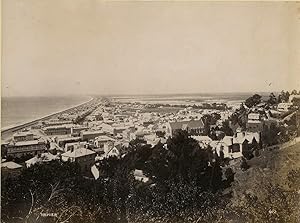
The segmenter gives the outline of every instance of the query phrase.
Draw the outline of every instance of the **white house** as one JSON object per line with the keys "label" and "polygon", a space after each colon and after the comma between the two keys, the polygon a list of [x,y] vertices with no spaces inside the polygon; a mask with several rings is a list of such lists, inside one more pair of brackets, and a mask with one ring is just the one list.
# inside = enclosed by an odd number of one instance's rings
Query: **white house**
{"label": "white house", "polygon": [[256,113],[249,113],[248,115],[248,119],[246,125],[246,127],[247,131],[252,132],[261,132],[263,128],[263,124],[260,117],[260,114]]}
{"label": "white house", "polygon": [[300,99],[300,95],[290,95],[289,97],[289,101],[291,104],[294,98],[299,99]]}
{"label": "white house", "polygon": [[243,151],[247,149],[248,149],[249,146],[258,146],[258,145],[260,141],[260,137],[259,133],[245,132],[241,132],[239,133],[238,133],[234,136],[225,136],[222,140],[218,141],[212,141],[210,144],[211,147],[217,151],[218,155],[220,155],[220,151],[222,151],[224,155],[224,158],[235,158],[242,157],[243,155]]}
{"label": "white house", "polygon": [[40,154],[26,161],[25,162],[27,168],[29,168],[29,167],[34,165],[38,163],[47,162],[49,162],[53,160],[58,159],[58,156],[54,155],[50,153],[44,153]]}
{"label": "white house", "polygon": [[248,116],[248,120],[260,120],[260,114],[256,113],[249,113]]}
{"label": "white house", "polygon": [[22,167],[23,166],[12,161],[7,161],[9,162],[2,162],[1,164],[1,168],[5,168],[13,170],[17,169],[21,169]]}
{"label": "white house", "polygon": [[190,137],[198,141],[200,146],[203,147],[204,147],[210,144],[213,140],[208,136],[192,136]]}
{"label": "white house", "polygon": [[66,143],[64,149],[65,153],[66,152],[75,148],[80,147],[84,147],[89,144],[86,142],[72,142],[70,143]]}
{"label": "white house", "polygon": [[96,148],[100,151],[105,152],[110,149],[113,148],[114,144],[116,140],[108,136],[104,135],[102,136],[98,136],[100,137],[95,138],[94,144]]}
{"label": "white house", "polygon": [[93,151],[86,148],[81,147],[79,148],[75,148],[62,154],[61,155],[63,161],[67,161],[76,162],[80,165],[82,171],[89,171],[92,166],[95,162],[96,153]]}
{"label": "white house", "polygon": [[145,183],[149,181],[149,178],[145,176],[142,170],[135,169],[134,172],[134,174],[135,180],[140,181]]}
{"label": "white house", "polygon": [[106,158],[111,157],[120,157],[120,153],[118,149],[115,147],[113,147],[113,148],[106,151],[105,150],[105,154]]}
{"label": "white house", "polygon": [[279,103],[277,106],[277,110],[283,112],[285,112],[289,110],[289,109],[292,105],[292,103]]}

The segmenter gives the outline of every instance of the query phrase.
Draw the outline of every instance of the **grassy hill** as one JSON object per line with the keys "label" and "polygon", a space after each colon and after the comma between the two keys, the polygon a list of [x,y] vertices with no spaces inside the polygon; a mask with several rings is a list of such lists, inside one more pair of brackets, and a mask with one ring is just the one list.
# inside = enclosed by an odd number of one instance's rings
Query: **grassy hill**
{"label": "grassy hill", "polygon": [[233,197],[230,203],[225,209],[229,209],[226,222],[300,222],[300,143],[286,148],[269,151],[263,151],[259,157],[256,157],[249,161],[250,168],[244,172],[240,170],[236,172],[234,185],[232,185]]}

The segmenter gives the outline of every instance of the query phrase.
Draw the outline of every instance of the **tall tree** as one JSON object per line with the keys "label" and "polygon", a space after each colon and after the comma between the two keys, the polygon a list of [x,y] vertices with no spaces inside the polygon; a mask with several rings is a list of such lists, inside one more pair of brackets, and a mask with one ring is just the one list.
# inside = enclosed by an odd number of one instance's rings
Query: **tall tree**
{"label": "tall tree", "polygon": [[247,99],[246,98],[245,105],[250,108],[260,103],[261,101],[261,96],[257,94],[254,94],[254,95],[250,97]]}
{"label": "tall tree", "polygon": [[297,91],[295,89],[290,93],[293,95],[297,95]]}
{"label": "tall tree", "polygon": [[271,93],[267,102],[269,105],[273,105],[277,103],[278,100],[277,99],[274,93]]}

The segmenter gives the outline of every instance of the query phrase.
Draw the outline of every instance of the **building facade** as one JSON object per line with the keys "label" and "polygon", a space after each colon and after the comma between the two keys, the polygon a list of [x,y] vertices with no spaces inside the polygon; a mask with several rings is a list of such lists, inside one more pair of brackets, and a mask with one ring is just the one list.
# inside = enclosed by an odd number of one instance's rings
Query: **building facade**
{"label": "building facade", "polygon": [[7,147],[7,156],[16,157],[21,157],[25,155],[35,155],[43,153],[47,148],[45,142],[41,140],[31,140],[29,141],[25,141],[11,142]]}
{"label": "building facade", "polygon": [[246,124],[246,128],[248,132],[262,132],[263,128],[263,122],[261,121],[260,114],[256,113],[249,113],[248,115],[248,119]]}
{"label": "building facade", "polygon": [[66,135],[71,134],[73,125],[58,125],[56,126],[50,126],[43,128],[44,133],[47,135]]}
{"label": "building facade", "polygon": [[86,148],[81,147],[79,148],[75,148],[62,154],[61,156],[63,161],[67,161],[76,162],[78,163],[81,169],[81,171],[86,173],[90,172],[92,166],[94,165],[95,161],[96,153],[93,151]]}
{"label": "building facade", "polygon": [[182,121],[174,122],[170,122],[167,127],[167,135],[171,136],[171,137],[179,131],[182,130],[186,131],[191,135],[199,135],[203,133],[204,131],[204,124],[202,120],[200,118],[200,120]]}

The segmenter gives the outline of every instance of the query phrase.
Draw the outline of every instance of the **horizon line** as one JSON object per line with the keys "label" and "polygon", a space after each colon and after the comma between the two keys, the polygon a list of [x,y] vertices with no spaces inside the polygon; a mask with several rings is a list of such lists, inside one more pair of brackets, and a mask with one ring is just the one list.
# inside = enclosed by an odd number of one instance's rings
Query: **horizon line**
{"label": "horizon line", "polygon": [[[182,93],[96,93],[76,94],[64,94],[58,95],[60,94],[46,95],[4,95],[6,96],[1,95],[1,98],[18,97],[82,97],[101,96],[105,97],[116,96],[148,96],[169,95],[195,95],[200,94],[204,95],[217,94],[255,94],[278,93],[282,91],[282,90],[279,90],[275,91],[234,91],[214,92],[202,92]],[[292,91],[293,90],[288,90],[288,91]],[[287,91],[287,90],[285,90],[283,91]]]}

